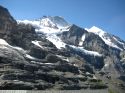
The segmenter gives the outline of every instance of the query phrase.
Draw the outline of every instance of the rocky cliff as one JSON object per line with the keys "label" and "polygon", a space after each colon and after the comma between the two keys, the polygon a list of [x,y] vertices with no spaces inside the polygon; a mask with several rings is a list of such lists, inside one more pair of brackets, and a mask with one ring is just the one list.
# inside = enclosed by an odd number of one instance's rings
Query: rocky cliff
{"label": "rocky cliff", "polygon": [[[68,90],[91,89],[104,89],[108,88],[123,93],[125,84],[124,82],[125,78],[124,74],[125,68],[124,59],[125,55],[124,51],[125,51],[124,45],[125,45],[124,41],[119,38],[115,36],[111,37],[112,42],[116,47],[111,46],[107,44],[106,40],[109,40],[105,36],[109,37],[110,34],[107,34],[102,37],[99,34],[93,33],[89,30],[68,23],[61,17],[55,16],[57,17],[50,17],[45,16],[41,19],[33,21],[28,21],[28,20],[16,22],[10,14],[7,9],[0,6],[0,89],[26,89],[32,90],[36,89],[41,90],[49,89],[62,90]],[[117,87],[116,89],[113,87]]]}

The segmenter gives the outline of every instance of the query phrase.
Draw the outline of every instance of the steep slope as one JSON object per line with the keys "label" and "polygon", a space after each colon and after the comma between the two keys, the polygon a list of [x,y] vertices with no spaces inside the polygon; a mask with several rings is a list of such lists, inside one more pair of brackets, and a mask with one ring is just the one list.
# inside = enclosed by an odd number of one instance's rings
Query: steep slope
{"label": "steep slope", "polygon": [[[5,17],[0,16],[0,19],[3,20],[5,26],[6,24],[8,28],[13,28],[8,31],[8,29],[4,28],[2,28],[0,35],[1,35],[0,42],[0,89],[24,89],[28,90],[35,89],[41,90],[49,89],[62,90],[87,89],[85,88],[94,89],[104,89],[108,87],[104,84],[97,84],[98,82],[102,82],[97,79],[97,83],[95,83],[90,81],[94,79],[93,69],[88,65],[82,59],[77,56],[75,56],[67,50],[64,48],[63,50],[61,47],[57,47],[57,43],[61,42],[61,40],[56,34],[52,33],[43,33],[41,30],[40,33],[36,33],[35,28],[34,30],[34,25],[21,23],[20,24],[16,24],[16,22],[13,18],[12,23],[14,25],[7,25],[8,23],[6,19],[7,19],[12,16],[3,16]],[[1,7],[0,8],[0,14],[8,10]],[[4,40],[4,37],[3,32],[8,32],[6,31],[10,32],[6,34],[6,40]],[[58,23],[61,28],[63,27],[66,28],[64,23],[61,25]],[[52,29],[56,29],[58,28],[47,27],[53,31]],[[60,29],[58,29],[57,33],[61,33],[58,31],[60,31],[64,32]],[[5,15],[9,15],[9,12],[6,12]],[[52,38],[48,35],[51,35],[53,40],[50,39]],[[57,40],[59,42],[53,41],[57,39]],[[54,46],[54,42],[56,42],[55,44]],[[3,27],[3,25],[0,26]],[[88,82],[88,84],[85,83]]]}
{"label": "steep slope", "polygon": [[[0,16],[0,20],[2,20],[6,26],[2,29],[3,25],[0,24],[1,29],[0,38],[0,81],[1,81],[0,85],[0,89],[41,89],[43,90],[48,89],[67,90],[90,89],[106,89],[107,87],[113,90],[115,90],[121,93],[124,93],[124,85],[125,87],[124,78],[125,72],[124,58],[125,56],[124,41],[117,37],[109,34],[100,29],[96,27],[92,27],[91,29],[84,29],[75,25],[70,24],[61,17],[57,16],[54,17],[50,16],[45,16],[37,20],[18,20],[17,23],[14,19],[10,21],[9,19],[12,18],[6,8],[0,7],[0,12],[5,14]],[[4,16],[8,14],[10,16]],[[113,88],[117,86],[117,89]],[[5,28],[9,28],[9,30]]]}
{"label": "steep slope", "polygon": [[4,38],[6,40],[10,39],[8,38],[9,34],[14,30],[12,29],[15,29],[17,21],[16,23],[16,19],[15,21],[12,16],[10,14],[7,9],[2,7],[1,5],[0,8],[0,38]]}
{"label": "steep slope", "polygon": [[115,48],[122,50],[125,49],[125,42],[119,38],[113,35],[109,34],[97,27],[93,26],[93,27],[89,29],[85,29],[89,32],[91,32],[100,36],[103,41],[108,45]]}
{"label": "steep slope", "polygon": [[17,19],[18,23],[32,24],[36,29],[34,30],[38,33],[56,33],[62,31],[67,31],[69,26],[71,25],[67,23],[62,17],[56,16],[53,17],[49,16],[45,16],[39,19],[31,21],[33,20],[29,21],[30,20],[18,20]]}

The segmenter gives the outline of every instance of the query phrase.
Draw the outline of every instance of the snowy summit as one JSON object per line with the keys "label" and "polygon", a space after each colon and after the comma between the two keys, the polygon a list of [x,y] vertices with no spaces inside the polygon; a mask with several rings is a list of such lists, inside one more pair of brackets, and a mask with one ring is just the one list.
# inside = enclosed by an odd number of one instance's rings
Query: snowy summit
{"label": "snowy summit", "polygon": [[67,31],[70,25],[69,23],[65,21],[62,17],[58,16],[53,16],[55,17],[49,16],[43,16],[42,18],[35,20],[29,21],[31,20],[17,20],[19,24],[20,23],[31,24],[36,28],[36,32],[39,33],[57,33],[63,31]]}

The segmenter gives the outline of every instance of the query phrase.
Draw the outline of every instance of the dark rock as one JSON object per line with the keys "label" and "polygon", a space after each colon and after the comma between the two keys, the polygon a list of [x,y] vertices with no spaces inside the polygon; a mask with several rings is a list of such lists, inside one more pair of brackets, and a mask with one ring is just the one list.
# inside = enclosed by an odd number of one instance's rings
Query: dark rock
{"label": "dark rock", "polygon": [[92,74],[94,73],[93,68],[88,64],[86,64],[85,66],[84,64],[85,72],[88,72]]}
{"label": "dark rock", "polygon": [[98,79],[89,79],[90,82],[102,82],[102,80]]}
{"label": "dark rock", "polygon": [[100,84],[98,83],[96,84],[92,84],[90,85],[90,89],[104,89],[108,88],[108,86],[104,84]]}
{"label": "dark rock", "polygon": [[103,56],[99,56],[89,55],[83,52],[73,48],[67,45],[66,47],[70,52],[72,54],[80,56],[81,58],[85,58],[83,59],[90,64],[91,64],[97,69],[101,69],[104,65],[104,61]]}
{"label": "dark rock", "polygon": [[31,41],[33,41],[36,37],[37,36],[35,32],[35,30],[32,26],[32,25],[27,24],[29,25],[22,24],[19,24],[15,27],[17,28],[11,32],[10,35],[10,44],[13,45],[21,47],[25,49],[29,49],[29,46],[31,46]]}
{"label": "dark rock", "polygon": [[44,90],[49,89],[53,87],[53,84],[49,83],[40,83],[33,86],[35,87],[35,88],[39,90]]}
{"label": "dark rock", "polygon": [[78,75],[76,75],[69,77],[64,77],[68,79],[68,80],[72,80],[71,81],[76,83],[83,82],[87,81],[87,77],[83,76],[79,77]]}
{"label": "dark rock", "polygon": [[63,60],[57,56],[53,54],[49,54],[46,56],[46,60],[50,63],[62,62]]}
{"label": "dark rock", "polygon": [[111,79],[111,76],[109,75],[106,76],[107,79]]}
{"label": "dark rock", "polygon": [[16,22],[10,14],[7,9],[1,6],[0,7],[0,38],[3,38],[7,40],[9,38],[6,38],[10,32],[14,29],[15,29],[15,27],[17,23]]}
{"label": "dark rock", "polygon": [[[4,39],[11,45],[5,45],[0,42],[0,89],[5,89],[9,90],[14,89],[19,89],[30,90],[37,89],[41,90],[50,89],[75,90],[86,89],[86,88],[93,89],[103,89],[107,88],[107,85],[103,84],[101,80],[100,80],[103,75],[104,77],[108,75],[108,80],[110,84],[110,76],[114,76],[111,81],[116,80],[116,84],[118,84],[119,80],[117,82],[117,76],[121,75],[123,75],[119,77],[121,83],[125,82],[124,77],[124,70],[125,66],[124,57],[124,49],[122,53],[118,49],[108,46],[99,36],[92,33],[86,31],[86,30],[75,25],[69,26],[69,31],[64,31],[61,33],[57,34],[57,35],[63,42],[67,44],[66,48],[58,49],[53,43],[46,39],[46,34],[38,32],[38,33],[35,32],[35,28],[39,28],[28,24],[22,24],[24,23],[17,24],[13,17],[9,14],[8,10],[0,6],[0,38]],[[79,52],[77,49],[77,45],[78,47],[82,47],[85,49],[89,51],[94,51],[98,52],[103,55],[101,56],[95,56],[97,55],[88,54],[80,50]],[[97,70],[105,71],[104,72],[104,73],[100,73],[99,79],[93,79],[96,75],[98,76]],[[79,41],[80,42],[83,35],[85,35],[85,39],[82,45],[79,45]],[[53,26],[51,24],[48,26],[53,28],[58,29],[57,25]],[[110,63],[109,68],[104,67],[106,63]],[[123,45],[115,43],[115,44],[119,46],[123,49],[124,43]],[[32,41],[38,41],[39,46],[33,43]],[[120,71],[119,75],[113,75],[113,73],[118,71],[119,73]],[[110,72],[110,75],[105,73],[106,73],[106,69]],[[106,37],[110,37],[111,39],[111,35],[105,34]],[[60,17],[54,17],[58,20],[56,21],[60,20]],[[23,48],[23,49],[18,48],[13,46],[17,46]],[[70,46],[71,45],[72,45],[76,47],[76,49]],[[124,84],[120,85],[123,89],[124,85]],[[115,40],[112,39],[113,43]],[[31,56],[26,56],[29,55]]]}
{"label": "dark rock", "polygon": [[6,80],[16,80],[17,78],[15,74],[6,74],[8,75],[3,75],[1,79]]}
{"label": "dark rock", "polygon": [[78,67],[71,65],[67,63],[65,64],[60,64],[55,66],[55,70],[62,71],[62,72],[66,72],[79,73],[78,68]]}
{"label": "dark rock", "polygon": [[90,33],[86,34],[86,39],[83,44],[84,47],[86,47],[84,48],[88,50],[100,52],[98,53],[107,55],[109,54],[107,50],[108,50],[108,45],[106,45],[104,41],[97,35],[96,35],[93,33]]}
{"label": "dark rock", "polygon": [[33,88],[32,84],[28,83],[30,84],[23,82],[18,83],[20,82],[4,82],[4,83],[0,85],[0,89],[3,90],[29,90],[33,89]]}
{"label": "dark rock", "polygon": [[38,72],[36,73],[37,77],[38,78],[39,78],[45,81],[50,83],[55,84],[56,81],[59,81],[59,77],[57,75],[53,75],[46,72]]}
{"label": "dark rock", "polygon": [[32,46],[29,53],[30,55],[39,59],[44,59],[46,57],[47,53],[46,51],[37,46]]}
{"label": "dark rock", "polygon": [[99,72],[100,76],[104,76],[106,73],[102,71]]}
{"label": "dark rock", "polygon": [[0,58],[0,64],[3,63],[5,64],[8,63],[12,62],[12,60],[7,58],[1,57]]}
{"label": "dark rock", "polygon": [[83,34],[87,33],[87,31],[75,25],[72,25],[69,30],[69,31],[64,32],[61,34],[59,34],[59,35],[64,42],[71,45],[75,45],[78,46],[79,41]]}
{"label": "dark rock", "polygon": [[125,82],[125,76],[123,75],[122,75],[118,78]]}
{"label": "dark rock", "polygon": [[24,67],[25,70],[32,72],[36,71],[40,68],[39,65],[33,64],[25,64]]}

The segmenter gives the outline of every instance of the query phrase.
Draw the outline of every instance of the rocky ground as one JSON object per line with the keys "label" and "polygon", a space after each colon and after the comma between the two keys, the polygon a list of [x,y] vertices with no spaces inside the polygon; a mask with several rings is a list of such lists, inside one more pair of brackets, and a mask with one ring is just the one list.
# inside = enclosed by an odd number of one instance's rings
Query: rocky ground
{"label": "rocky ground", "polygon": [[[38,47],[33,45],[33,47],[27,54],[27,51],[22,49],[16,48],[18,47],[14,47],[7,45],[0,45],[0,76],[0,89],[30,89],[44,89],[42,90],[48,89],[71,90],[86,89],[90,88],[91,89],[103,89],[108,87],[106,85],[102,83],[102,81],[98,79],[94,79],[94,75],[93,72],[89,66],[89,65],[81,63],[81,60],[75,57],[70,57],[70,59],[74,59],[79,65],[74,65],[74,63],[65,60],[67,59],[62,56],[62,55],[50,53],[50,52],[43,50]],[[40,51],[36,53],[38,54],[36,56],[35,54],[36,52],[31,53],[33,52],[31,51]],[[41,58],[41,56],[45,57],[42,59],[38,59],[39,55]],[[29,55],[35,55],[37,58],[32,57]],[[55,50],[55,47],[53,47],[53,50]],[[51,50],[51,52],[55,52]],[[65,52],[63,49],[63,53]]]}

